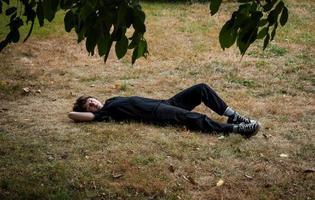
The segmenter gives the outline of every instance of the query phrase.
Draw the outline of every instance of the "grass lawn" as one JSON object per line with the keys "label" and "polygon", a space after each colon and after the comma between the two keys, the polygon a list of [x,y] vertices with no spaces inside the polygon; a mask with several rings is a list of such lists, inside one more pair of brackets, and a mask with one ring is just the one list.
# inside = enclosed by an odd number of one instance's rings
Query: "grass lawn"
{"label": "grass lawn", "polygon": [[[63,13],[58,13],[55,22],[42,29],[36,27],[31,38],[27,42],[11,45],[0,53],[0,199],[174,199],[237,199],[241,200],[258,199],[315,199],[315,70],[315,29],[314,22],[315,5],[312,0],[287,0],[290,14],[288,24],[283,28],[279,28],[275,39],[265,51],[261,51],[262,41],[256,43],[242,59],[236,47],[223,51],[219,47],[218,35],[223,22],[229,18],[233,3],[225,3],[217,16],[210,17],[208,4],[142,3],[147,16],[147,37],[150,54],[147,59],[140,59],[132,67],[130,51],[125,58],[118,60],[112,52],[106,64],[99,56],[90,57],[85,50],[85,43],[77,45],[75,34],[63,31]],[[136,95],[164,99],[191,85],[202,82],[206,83],[214,88],[227,103],[241,113],[258,119],[262,124],[262,129],[257,135],[247,141],[237,134],[222,138],[219,134],[205,134],[189,131],[182,127],[161,127],[139,123],[74,123],[66,117],[75,99],[82,94],[89,94],[103,100],[115,96]],[[224,123],[226,118],[217,115],[202,105],[194,109]],[[5,19],[0,17],[0,35],[2,40],[5,32]],[[219,181],[224,184],[217,187]]]}

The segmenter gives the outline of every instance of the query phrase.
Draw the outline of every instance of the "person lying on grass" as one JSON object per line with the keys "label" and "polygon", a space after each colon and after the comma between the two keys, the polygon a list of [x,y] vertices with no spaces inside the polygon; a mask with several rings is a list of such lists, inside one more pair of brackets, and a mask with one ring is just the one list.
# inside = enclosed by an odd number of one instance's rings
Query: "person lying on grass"
{"label": "person lying on grass", "polygon": [[[189,130],[193,130],[208,133],[218,132],[225,133],[237,133],[242,135],[247,138],[251,137],[257,133],[260,127],[259,123],[256,121],[241,115],[226,104],[217,94],[214,90],[210,88],[207,84],[202,83],[193,86],[182,91],[169,99],[163,100],[153,99],[137,96],[125,97],[117,96],[109,99],[103,104],[92,96],[82,96],[77,99],[73,107],[73,111],[68,114],[69,118],[77,122],[100,121],[107,121],[111,120],[118,121],[139,121],[162,125],[179,125],[186,126]],[[201,102],[219,115],[228,116],[227,123],[219,123],[210,119],[209,117],[204,114],[192,111],[195,107],[201,104]]]}

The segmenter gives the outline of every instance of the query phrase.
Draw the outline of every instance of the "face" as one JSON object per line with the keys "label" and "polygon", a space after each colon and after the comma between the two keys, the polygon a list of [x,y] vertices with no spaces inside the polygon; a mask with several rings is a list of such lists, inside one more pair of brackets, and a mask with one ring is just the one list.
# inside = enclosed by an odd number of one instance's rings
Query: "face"
{"label": "face", "polygon": [[103,106],[103,104],[101,102],[94,98],[88,98],[85,104],[86,111],[89,112],[95,112],[100,110]]}

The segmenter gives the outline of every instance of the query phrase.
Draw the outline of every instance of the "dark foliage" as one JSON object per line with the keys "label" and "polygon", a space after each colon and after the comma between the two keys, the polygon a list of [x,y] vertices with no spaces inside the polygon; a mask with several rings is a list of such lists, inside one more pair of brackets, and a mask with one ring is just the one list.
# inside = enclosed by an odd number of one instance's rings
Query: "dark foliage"
{"label": "dark foliage", "polygon": [[[8,25],[10,30],[6,37],[0,43],[0,51],[9,44],[18,42],[20,38],[19,28],[26,24],[31,23],[30,29],[24,41],[28,39],[32,32],[35,20],[38,20],[40,26],[44,26],[45,19],[51,22],[54,18],[57,11],[62,8],[66,13],[64,19],[65,30],[69,32],[74,29],[77,35],[77,39],[78,43],[85,39],[86,45],[86,50],[93,56],[97,46],[99,56],[103,56],[106,62],[111,48],[115,41],[115,51],[118,59],[124,57],[128,49],[132,49],[132,63],[142,56],[146,57],[148,53],[147,43],[144,37],[146,31],[145,20],[145,14],[142,10],[138,0],[17,0],[18,3],[12,6],[9,0],[0,0],[0,14],[4,14],[11,19]],[[239,8],[232,14],[231,19],[226,22],[221,30],[219,38],[220,44],[223,49],[231,47],[236,42],[241,54],[244,55],[249,46],[257,39],[264,39],[264,49],[267,47],[268,43],[274,39],[278,25],[284,26],[288,19],[288,10],[285,6],[282,0],[238,0]],[[210,11],[211,15],[217,13],[223,0],[210,0]],[[126,31],[131,28],[133,29],[132,37],[127,38]],[[3,7],[4,3],[8,6],[4,11]]]}

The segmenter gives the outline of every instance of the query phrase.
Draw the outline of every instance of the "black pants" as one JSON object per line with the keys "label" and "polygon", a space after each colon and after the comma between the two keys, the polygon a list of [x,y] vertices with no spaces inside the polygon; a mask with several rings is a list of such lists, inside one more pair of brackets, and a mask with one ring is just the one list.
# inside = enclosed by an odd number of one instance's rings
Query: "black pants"
{"label": "black pants", "polygon": [[184,125],[191,130],[195,130],[208,133],[215,132],[223,132],[225,133],[232,132],[234,126],[230,124],[224,124],[216,122],[210,119],[210,118],[203,114],[191,111],[200,104],[203,103],[208,107],[221,116],[223,114],[227,107],[226,103],[217,95],[215,91],[211,89],[208,85],[202,83],[191,87],[182,91],[171,98],[162,102],[158,107],[156,111],[156,118],[158,123],[163,124],[173,124]]}

